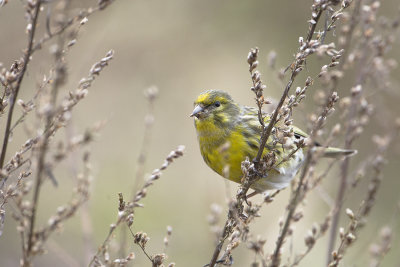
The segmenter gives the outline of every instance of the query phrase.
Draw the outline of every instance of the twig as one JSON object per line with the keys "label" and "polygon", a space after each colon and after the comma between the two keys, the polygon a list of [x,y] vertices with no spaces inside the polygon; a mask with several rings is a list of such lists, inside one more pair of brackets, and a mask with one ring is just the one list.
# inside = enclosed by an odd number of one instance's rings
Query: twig
{"label": "twig", "polygon": [[[327,262],[328,263],[330,262],[331,254],[335,244],[340,216],[340,210],[341,210],[348,180],[348,171],[350,158],[345,158],[341,165],[340,172],[341,178],[337,196],[335,202],[335,208],[333,214],[332,223],[328,241]],[[352,19],[350,23],[350,28],[347,36],[343,60],[339,66],[339,70],[343,70],[345,62],[347,58],[348,49],[350,45],[350,41],[355,27],[357,25],[358,19],[357,19],[360,10],[361,0],[358,0],[353,10]],[[350,108],[348,117],[348,121],[349,125],[346,132],[345,149],[350,149],[351,147],[352,141],[350,136],[353,130],[350,124],[354,117],[356,112],[357,105],[353,103]],[[333,91],[337,85],[337,79],[334,79],[334,85],[332,89]]]}
{"label": "twig", "polygon": [[[280,101],[275,109],[267,127],[264,126],[263,118],[260,110],[263,103],[260,99],[263,101],[262,90],[266,87],[262,85],[258,75],[251,72],[257,67],[258,63],[257,60],[256,62],[258,49],[250,51],[248,58],[248,62],[250,65],[250,72],[252,75],[253,86],[252,90],[256,93],[257,99],[257,105],[259,108],[258,115],[260,123],[263,128],[260,140],[260,147],[256,156],[253,160],[255,169],[250,168],[247,176],[242,183],[237,193],[235,207],[239,215],[242,214],[243,208],[243,202],[246,201],[246,194],[252,183],[254,182],[260,171],[260,161],[264,151],[265,146],[277,121],[279,112],[283,105],[288,95],[288,93],[297,75],[302,69],[301,65],[305,62],[305,57],[308,56],[300,53],[296,57],[295,61],[291,64],[292,72],[289,82],[286,85]],[[230,209],[220,241],[215,249],[211,260],[209,266],[212,267],[216,264],[218,257],[224,242],[231,233],[233,228],[230,224],[233,224],[234,220],[232,212]],[[299,48],[303,50],[309,45],[315,31],[316,25],[323,11],[321,8],[314,17],[314,24],[311,23],[307,36],[306,42]],[[295,197],[297,199],[298,195],[297,193]]]}
{"label": "twig", "polygon": [[292,72],[291,77],[285,88],[284,92],[277,106],[274,111],[270,121],[269,122],[266,128],[264,128],[261,136],[260,143],[260,149],[259,149],[256,157],[253,161],[255,164],[257,166],[261,159],[266,143],[277,120],[278,114],[286,99],[289,91],[293,83],[295,78],[298,73],[297,68],[296,69],[296,70]]}
{"label": "twig", "polygon": [[[31,58],[31,55],[33,51],[33,46],[34,38],[36,30],[38,17],[40,12],[41,0],[38,0],[34,9],[34,13],[32,21],[32,27],[29,32],[28,43],[28,47],[23,59],[23,64],[22,69],[18,75],[18,78],[14,89],[12,90],[13,92],[10,97],[10,106],[6,126],[0,158],[0,169],[2,169],[4,165],[4,162],[8,144],[13,113],[15,105],[26,70]],[[11,88],[13,87],[10,83]]]}
{"label": "twig", "polygon": [[313,225],[311,230],[309,231],[305,237],[305,244],[307,247],[307,249],[299,255],[295,256],[293,263],[290,264],[291,267],[296,266],[304,259],[315,246],[318,240],[322,238],[329,228],[330,221],[331,219],[332,211],[330,211],[326,216],[323,222],[318,225],[320,226]]}
{"label": "twig", "polygon": [[148,111],[145,117],[145,125],[142,143],[139,154],[138,158],[137,167],[133,189],[133,196],[137,191],[139,183],[143,180],[145,172],[145,168],[147,157],[148,152],[149,144],[151,140],[151,132],[154,121],[154,102],[157,96],[158,92],[157,87],[153,86],[145,90],[145,96],[148,101]]}
{"label": "twig", "polygon": [[[154,103],[158,93],[158,87],[152,86],[145,90],[144,94],[148,101],[148,111],[145,117],[145,124],[142,143],[141,142],[141,147],[139,151],[139,155],[137,161],[136,173],[133,187],[132,198],[137,191],[139,184],[144,179],[146,163],[148,155],[149,146],[151,141],[151,137],[152,127],[154,123]],[[119,250],[120,257],[122,257],[127,253],[125,252],[127,240],[126,228],[121,228],[121,233],[120,252]]]}
{"label": "twig", "polygon": [[328,105],[324,109],[316,122],[311,133],[310,137],[311,143],[308,149],[305,161],[298,184],[293,196],[290,201],[288,207],[288,212],[281,231],[278,237],[274,251],[271,257],[271,267],[278,267],[280,263],[280,251],[285,239],[289,229],[290,224],[293,218],[293,216],[300,199],[300,194],[303,188],[304,182],[307,175],[310,167],[315,160],[314,157],[315,157],[313,149],[315,145],[314,141],[317,135],[317,131],[321,129],[326,118],[331,112],[334,104],[338,99],[337,94],[332,94],[329,98]]}
{"label": "twig", "polygon": [[298,203],[298,199],[300,195],[300,192],[302,188],[304,180],[308,171],[308,167],[310,166],[312,154],[311,149],[310,149],[307,154],[303,169],[300,177],[299,182],[294,195],[291,200],[288,207],[289,212],[288,213],[283,227],[278,237],[274,251],[274,252],[271,258],[271,266],[274,267],[278,267],[280,262],[280,250],[282,246],[288,230],[289,230],[290,223]]}
{"label": "twig", "polygon": [[[292,85],[297,74],[302,70],[301,66],[304,62],[306,58],[296,58],[295,62],[291,66],[292,71],[291,76],[289,81],[286,85],[284,91],[280,100],[277,106],[274,111],[272,116],[266,128],[264,127],[261,137],[260,142],[260,148],[255,159],[252,161],[255,163],[256,167],[262,156],[265,146],[275,124],[277,120],[279,112],[283,105],[288,95],[288,93]],[[324,10],[320,9],[317,14],[318,15],[314,18],[314,22],[310,24],[310,27],[307,35],[306,44],[308,44],[311,40],[316,28],[316,26],[320,18],[323,11]]]}
{"label": "twig", "polygon": [[[88,17],[94,13],[98,11],[104,10],[108,5],[115,1],[116,0],[110,0],[107,5],[101,5],[102,0],[98,2],[100,3],[95,7],[91,7],[84,11],[81,11],[79,14],[72,18],[70,18],[57,29],[51,33],[49,33],[39,40],[32,49],[32,52],[35,52],[37,50],[41,49],[43,44],[50,40],[54,37],[62,34],[63,33],[76,22],[79,22],[86,17]],[[49,32],[50,28],[48,28]]]}
{"label": "twig", "polygon": [[[144,247],[141,243],[137,243],[142,250],[146,257],[153,263],[153,259],[151,257],[146,251]],[[128,226],[128,228],[133,238],[134,236],[135,238],[135,235],[132,230],[130,226]]]}
{"label": "twig", "polygon": [[229,215],[232,211],[230,210],[228,215],[228,219],[225,223],[225,225],[222,232],[221,238],[220,238],[216,247],[214,250],[210,263],[204,266],[214,267],[218,259],[220,253],[222,249],[223,245],[225,241],[231,233],[234,225],[234,222],[230,219],[230,215]]}
{"label": "twig", "polygon": [[317,14],[312,20],[313,20],[310,24],[309,30],[307,35],[306,42],[312,41],[311,40],[313,36],[318,22],[323,12],[322,8],[321,10],[320,8]]}
{"label": "twig", "polygon": [[98,258],[100,254],[105,252],[108,244],[113,234],[117,228],[122,222],[126,222],[130,226],[133,222],[133,215],[136,207],[144,206],[138,202],[143,199],[146,195],[147,188],[151,186],[155,180],[157,180],[162,176],[162,171],[166,170],[171,163],[176,159],[183,156],[184,146],[178,146],[178,148],[170,152],[169,154],[160,168],[153,171],[150,177],[142,187],[139,191],[137,191],[132,201],[126,204],[123,201],[122,194],[119,195],[120,202],[119,209],[118,218],[116,222],[110,225],[110,229],[108,234],[102,244],[98,249],[96,253],[92,258],[88,265],[88,266],[92,266],[93,264]]}
{"label": "twig", "polygon": [[[29,260],[29,256],[31,256],[32,252],[32,248],[34,244],[34,239],[33,241],[35,222],[36,216],[40,191],[43,178],[43,174],[46,168],[45,165],[45,157],[49,143],[49,139],[51,135],[51,131],[47,131],[42,137],[40,141],[41,143],[39,146],[39,152],[37,169],[37,173],[35,181],[33,197],[32,204],[32,209],[31,214],[29,220],[29,229],[27,243],[27,258],[24,259],[24,264],[28,264]],[[65,64],[62,57],[63,55],[62,50],[64,42],[64,38],[60,35],[59,38],[57,48],[54,55],[56,67],[54,80],[52,84],[50,104],[51,110],[46,113],[46,120],[45,129],[49,129],[55,114],[55,106],[57,98],[59,87],[65,82],[66,70]],[[67,0],[64,8],[67,8],[69,0]]]}

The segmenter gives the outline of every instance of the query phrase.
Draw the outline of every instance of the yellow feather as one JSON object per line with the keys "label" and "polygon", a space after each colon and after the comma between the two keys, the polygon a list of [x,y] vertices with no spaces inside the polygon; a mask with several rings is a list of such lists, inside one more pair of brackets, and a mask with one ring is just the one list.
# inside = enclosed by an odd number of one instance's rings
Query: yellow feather
{"label": "yellow feather", "polygon": [[209,98],[209,93],[205,92],[207,93],[204,93],[200,95],[199,96],[196,101],[195,103],[205,103]]}

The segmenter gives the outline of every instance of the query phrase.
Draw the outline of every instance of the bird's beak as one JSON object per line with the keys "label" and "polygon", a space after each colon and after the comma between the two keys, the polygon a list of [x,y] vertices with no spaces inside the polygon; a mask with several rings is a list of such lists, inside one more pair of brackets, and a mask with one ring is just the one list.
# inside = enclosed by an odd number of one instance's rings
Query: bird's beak
{"label": "bird's beak", "polygon": [[191,115],[189,116],[191,117],[196,116],[198,119],[199,113],[200,113],[204,110],[200,105],[196,105]]}

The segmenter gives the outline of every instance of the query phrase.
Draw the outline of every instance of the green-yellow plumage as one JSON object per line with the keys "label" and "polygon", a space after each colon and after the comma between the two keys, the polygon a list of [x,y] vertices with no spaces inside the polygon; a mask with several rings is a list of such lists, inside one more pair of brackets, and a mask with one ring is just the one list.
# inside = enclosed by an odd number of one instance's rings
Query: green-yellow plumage
{"label": "green-yellow plumage", "polygon": [[[191,116],[195,117],[195,126],[202,156],[209,167],[222,176],[232,181],[240,183],[242,176],[241,163],[247,157],[254,159],[259,149],[259,143],[261,131],[261,126],[258,119],[257,109],[240,105],[234,102],[230,96],[225,92],[217,90],[209,90],[199,95],[195,102],[195,108]],[[302,164],[304,159],[304,151],[308,148],[298,149],[291,159],[282,163],[270,170],[267,176],[257,181],[252,187],[255,191],[262,192],[271,189],[281,189],[287,186],[293,178]],[[354,151],[343,150],[335,148],[324,148],[324,155],[328,157],[336,157],[353,154]],[[290,149],[283,149],[280,145],[275,146],[277,163],[288,156],[291,151]],[[293,143],[303,138],[308,137],[306,133],[296,127],[293,127],[294,132]],[[264,154],[269,152],[271,142],[270,137],[264,150]],[[267,124],[270,118],[266,116],[265,121]]]}

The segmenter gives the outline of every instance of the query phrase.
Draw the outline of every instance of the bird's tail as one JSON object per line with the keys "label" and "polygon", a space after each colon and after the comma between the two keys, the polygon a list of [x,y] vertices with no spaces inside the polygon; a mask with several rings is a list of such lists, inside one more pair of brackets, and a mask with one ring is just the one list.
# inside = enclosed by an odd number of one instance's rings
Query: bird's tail
{"label": "bird's tail", "polygon": [[357,150],[350,150],[337,148],[331,147],[316,147],[316,150],[322,150],[321,152],[323,153],[323,157],[334,158],[346,157],[355,155],[356,153],[357,155]]}

